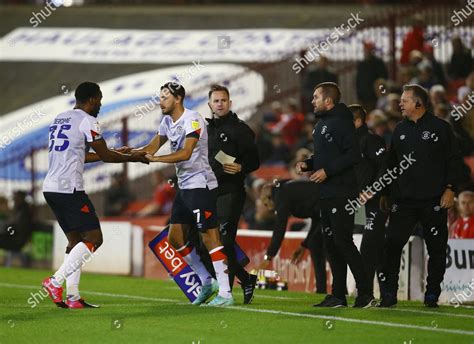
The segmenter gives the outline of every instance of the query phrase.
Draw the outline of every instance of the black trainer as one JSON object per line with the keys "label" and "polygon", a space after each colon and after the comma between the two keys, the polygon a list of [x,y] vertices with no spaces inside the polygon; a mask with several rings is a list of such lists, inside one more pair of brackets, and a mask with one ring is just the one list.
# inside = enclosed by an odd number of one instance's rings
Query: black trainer
{"label": "black trainer", "polygon": [[355,308],[366,308],[375,307],[377,304],[377,302],[372,294],[361,294],[356,297],[355,302],[353,306]]}
{"label": "black trainer", "polygon": [[317,304],[314,304],[313,307],[321,307],[334,308],[345,307],[347,306],[347,302],[345,299],[343,300],[336,297],[332,295],[327,295],[323,301]]}
{"label": "black trainer", "polygon": [[437,308],[439,307],[437,302],[437,298],[435,295],[429,294],[430,295],[425,295],[424,302],[425,307],[432,308]]}
{"label": "black trainer", "polygon": [[382,297],[382,298],[380,303],[376,306],[382,308],[387,308],[394,307],[397,303],[397,298],[392,295],[393,294],[387,293]]}
{"label": "black trainer", "polygon": [[250,304],[252,301],[254,297],[255,290],[257,281],[257,275],[251,274],[249,274],[249,279],[248,283],[244,284],[240,284],[243,290],[244,298],[244,304]]}

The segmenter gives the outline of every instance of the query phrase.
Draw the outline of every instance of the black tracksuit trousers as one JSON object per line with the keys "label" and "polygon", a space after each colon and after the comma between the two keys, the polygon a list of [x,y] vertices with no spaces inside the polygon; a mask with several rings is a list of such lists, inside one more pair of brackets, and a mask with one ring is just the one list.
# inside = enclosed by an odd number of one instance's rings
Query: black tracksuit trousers
{"label": "black tracksuit trousers", "polygon": [[235,276],[237,276],[242,283],[247,283],[249,279],[249,274],[239,263],[236,258],[235,250],[234,246],[236,241],[236,237],[239,221],[243,208],[246,197],[245,189],[218,195],[217,202],[217,213],[220,225],[219,229],[221,240],[224,246],[224,252],[226,253],[228,260],[228,264],[230,285],[232,289]]}
{"label": "black tracksuit trousers", "polygon": [[330,199],[321,199],[321,220],[324,238],[333,277],[333,295],[340,299],[345,300],[346,288],[347,264],[355,278],[358,295],[362,295],[370,293],[370,289],[363,263],[361,255],[353,241],[354,214],[351,215],[345,208],[348,200],[340,198],[334,198]]}
{"label": "black tracksuit trousers", "polygon": [[437,300],[441,292],[441,283],[443,280],[446,267],[446,253],[448,236],[447,221],[447,210],[440,207],[440,197],[432,200],[412,202],[410,204],[402,201],[393,203],[390,215],[389,226],[385,243],[385,247],[384,262],[382,272],[386,280],[384,288],[386,293],[388,293],[395,297],[397,294],[401,255],[403,248],[409,239],[417,222],[420,222],[423,228],[423,235],[429,256],[427,268],[428,272],[425,296],[429,296]]}
{"label": "black tracksuit trousers", "polygon": [[[379,280],[379,285],[383,290],[379,274],[381,272],[385,235],[385,225],[388,217],[388,213],[385,213],[380,210],[377,200],[370,200],[365,204],[366,222],[363,232],[362,240],[360,250],[369,285],[370,291],[373,294],[373,284],[375,272],[377,271],[377,276]],[[382,290],[380,290],[381,295],[383,295]]]}

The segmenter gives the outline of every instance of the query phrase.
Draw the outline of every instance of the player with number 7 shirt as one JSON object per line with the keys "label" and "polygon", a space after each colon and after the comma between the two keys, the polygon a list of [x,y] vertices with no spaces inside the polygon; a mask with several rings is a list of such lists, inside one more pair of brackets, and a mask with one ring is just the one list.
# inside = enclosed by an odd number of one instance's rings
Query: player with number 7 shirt
{"label": "player with number 7 shirt", "polygon": [[[198,276],[202,284],[201,290],[192,305],[203,305],[217,291],[217,296],[207,304],[213,306],[230,306],[234,304],[228,276],[228,260],[219,234],[217,212],[216,208],[218,183],[215,175],[209,163],[208,154],[208,137],[206,123],[200,114],[192,110],[184,108],[185,88],[176,82],[168,82],[160,88],[160,105],[163,116],[158,132],[152,140],[144,147],[132,150],[128,147],[122,147],[121,151],[126,152],[135,151],[148,153],[147,157],[151,162],[174,163],[178,180],[179,190],[174,201],[170,221],[170,228],[168,236],[168,241],[183,258]],[[215,281],[206,268],[189,240],[191,232],[195,227],[199,231],[204,245],[209,252],[216,275]],[[172,154],[153,156],[169,139]]]}
{"label": "player with number 7 shirt", "polygon": [[[79,293],[79,283],[82,266],[90,260],[93,254],[102,243],[102,234],[99,221],[93,205],[84,190],[83,173],[85,163],[100,161],[113,163],[130,162],[150,163],[143,152],[134,152],[130,154],[125,154],[108,148],[105,141],[102,137],[97,117],[100,111],[102,95],[99,85],[91,82],[84,82],[79,85],[75,92],[76,103],[74,109],[63,112],[56,116],[49,128],[49,151],[48,155],[49,165],[48,172],[43,184],[43,193],[46,200],[56,217],[68,240],[64,262],[54,274],[43,281],[43,286],[55,304],[62,308],[97,308],[98,306],[87,303],[81,297]],[[65,281],[67,289],[67,299],[63,301],[63,290],[62,286]],[[91,147],[96,153],[88,152]]]}

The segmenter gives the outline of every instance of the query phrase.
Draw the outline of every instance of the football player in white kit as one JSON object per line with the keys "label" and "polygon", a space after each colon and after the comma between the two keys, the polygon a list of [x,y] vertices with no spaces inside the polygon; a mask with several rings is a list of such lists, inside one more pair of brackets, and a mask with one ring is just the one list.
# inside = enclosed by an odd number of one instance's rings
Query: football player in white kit
{"label": "football player in white kit", "polygon": [[[123,162],[138,162],[149,163],[145,153],[136,152],[129,154],[125,154],[109,149],[101,135],[99,124],[96,118],[100,110],[102,94],[98,84],[90,82],[84,82],[79,85],[75,92],[76,103],[73,110],[66,111],[56,116],[49,128],[49,169],[43,184],[43,193],[45,198],[55,215],[68,240],[64,262],[53,276],[46,278],[43,282],[43,286],[47,291],[54,303],[63,308],[74,308],[99,307],[85,302],[79,295],[79,283],[82,265],[90,260],[94,251],[102,244],[102,234],[99,221],[93,205],[84,190],[83,179],[84,163],[99,161],[118,163]],[[66,281],[67,297],[65,303],[62,297],[64,280]],[[88,153],[90,147],[94,149],[95,153]]]}
{"label": "football player in white kit", "polygon": [[[174,163],[178,180],[179,190],[173,204],[168,239],[170,243],[183,257],[200,279],[202,283],[201,292],[193,303],[195,305],[202,305],[218,290],[217,296],[207,305],[216,306],[229,306],[234,304],[228,277],[227,260],[219,234],[216,210],[217,192],[217,180],[209,164],[208,157],[208,144],[207,127],[203,118],[195,111],[184,108],[185,91],[182,85],[173,82],[169,82],[161,87],[160,98],[160,106],[164,115],[157,134],[146,146],[131,151],[148,152],[147,158],[152,162]],[[217,281],[213,279],[203,264],[195,248],[190,245],[188,238],[188,232],[193,228],[197,228],[201,234],[203,242],[209,252],[216,275]],[[172,153],[158,156],[153,156],[169,139]]]}

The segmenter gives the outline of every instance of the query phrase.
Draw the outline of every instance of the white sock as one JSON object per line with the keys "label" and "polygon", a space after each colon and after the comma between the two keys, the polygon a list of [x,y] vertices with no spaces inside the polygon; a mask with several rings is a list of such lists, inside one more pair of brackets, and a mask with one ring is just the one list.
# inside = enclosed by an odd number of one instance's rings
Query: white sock
{"label": "white sock", "polygon": [[[68,256],[68,253],[66,253],[64,259],[64,260],[62,264],[59,268],[58,271],[64,269],[65,269]],[[54,277],[53,275],[52,281],[53,285],[57,286],[55,287],[59,287],[63,284],[61,283],[60,285]]]}
{"label": "white sock", "polygon": [[219,246],[210,251],[209,251],[216,275],[217,280],[219,285],[219,290],[218,295],[225,298],[231,298],[232,296],[227,269],[228,267],[225,261],[227,258],[223,251],[223,246]]}
{"label": "white sock", "polygon": [[212,276],[211,276],[202,262],[199,255],[197,253],[195,248],[191,248],[186,244],[177,250],[182,256],[185,261],[198,276],[201,281],[201,285],[207,285],[212,283]]}
{"label": "white sock", "polygon": [[80,299],[79,286],[80,279],[82,270],[82,268],[80,268],[74,272],[70,275],[66,277],[67,297],[68,299],[72,301],[76,301]]}
{"label": "white sock", "polygon": [[[80,299],[79,288],[78,288],[82,269],[77,269],[74,273],[67,277],[66,276],[67,298],[72,301],[75,301]],[[64,262],[66,262],[68,255],[68,253],[65,254]]]}
{"label": "white sock", "polygon": [[64,282],[66,278],[70,276],[76,271],[80,269],[84,263],[88,261],[92,255],[92,253],[83,241],[74,246],[65,260],[65,261],[53,276],[52,283],[57,287],[61,286]]}

